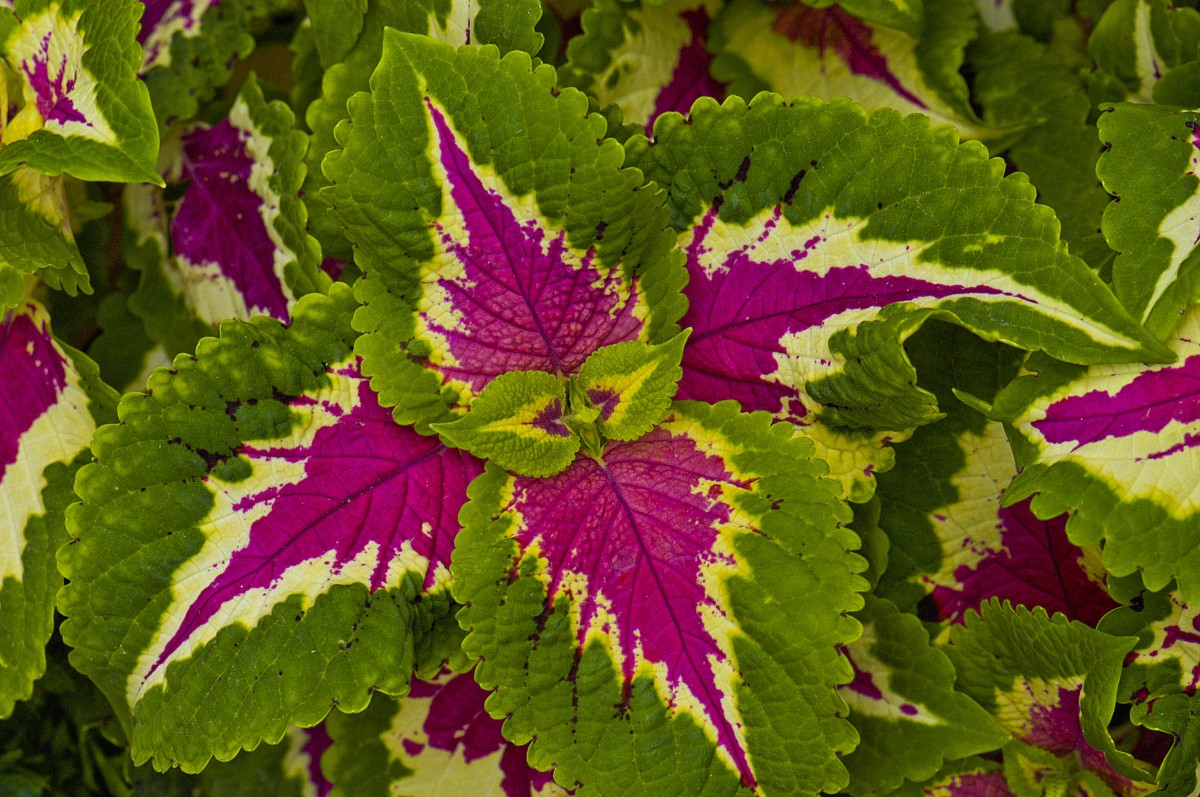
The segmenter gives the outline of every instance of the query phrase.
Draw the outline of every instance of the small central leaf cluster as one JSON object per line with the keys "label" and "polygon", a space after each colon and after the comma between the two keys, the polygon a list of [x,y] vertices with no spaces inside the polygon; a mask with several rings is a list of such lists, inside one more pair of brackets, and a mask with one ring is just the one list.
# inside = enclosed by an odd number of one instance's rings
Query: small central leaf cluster
{"label": "small central leaf cluster", "polygon": [[665,417],[682,375],[680,364],[690,330],[683,331],[665,343],[654,345],[632,340],[600,348],[589,356],[577,374],[568,377],[539,371],[517,371],[500,374],[475,398],[466,414],[454,421],[430,424],[446,443],[492,461],[509,472],[532,477],[548,477],[566,470],[580,450],[599,461],[609,440],[628,441],[643,436]]}

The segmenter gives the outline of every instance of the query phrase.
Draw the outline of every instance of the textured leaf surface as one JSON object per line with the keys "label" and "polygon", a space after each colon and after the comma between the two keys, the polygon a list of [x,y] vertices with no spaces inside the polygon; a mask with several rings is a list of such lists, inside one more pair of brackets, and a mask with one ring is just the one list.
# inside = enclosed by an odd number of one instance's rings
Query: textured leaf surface
{"label": "textured leaf surface", "polygon": [[1133,652],[1126,657],[1121,682],[1121,700],[1142,703],[1167,694],[1183,693],[1194,694],[1200,686],[1200,609],[1183,601],[1177,591],[1171,589],[1153,592],[1141,588],[1128,597],[1127,604],[1105,617],[1099,628],[1114,635],[1138,635],[1138,643]]}
{"label": "textured leaf surface", "polygon": [[452,793],[482,797],[558,797],[569,793],[554,783],[551,774],[532,769],[526,761],[526,747],[507,742],[501,734],[501,722],[491,717],[483,707],[487,693],[476,684],[471,674],[446,673],[430,681],[414,680],[408,696],[397,701],[380,696],[360,715],[335,715],[329,722],[335,743],[328,760],[330,773],[344,797],[385,797],[399,793],[410,797],[443,797]]}
{"label": "textured leaf surface", "polygon": [[567,61],[562,71],[563,81],[587,91],[597,99],[601,107],[613,103],[620,107],[625,121],[644,126],[649,133],[657,116],[669,111],[687,114],[694,101],[702,96],[723,98],[723,86],[710,75],[709,66],[712,57],[706,49],[709,24],[723,4],[720,0],[670,0],[665,3],[622,3],[615,0],[602,0],[582,14],[583,34],[570,39],[567,50]]}
{"label": "textured leaf surface", "polygon": [[[670,254],[661,194],[643,188],[638,172],[620,169],[621,149],[615,141],[598,142],[605,130],[602,118],[586,114],[586,97],[570,89],[553,96],[554,69],[544,66],[531,74],[529,57],[515,52],[499,61],[494,50],[458,49],[422,37],[391,33],[369,96],[360,95],[351,106],[353,123],[341,133],[346,148],[327,159],[338,215],[356,246],[356,261],[365,273],[355,291],[366,307],[355,316],[355,327],[365,333],[357,348],[385,406],[393,406],[401,423],[438,421],[452,409],[460,413],[499,373],[532,369],[562,376],[574,375],[588,356],[602,346],[632,340],[651,342],[669,336],[681,307],[671,293],[683,278]],[[468,85],[489,85],[489,92],[466,91]],[[377,181],[381,169],[395,177],[387,183]]]}
{"label": "textured leaf surface", "polygon": [[448,557],[467,483],[482,469],[478,461],[395,424],[375,400],[350,351],[352,297],[340,286],[329,300],[315,295],[301,300],[291,328],[262,317],[254,323],[226,322],[220,339],[206,339],[195,358],[178,357],[175,370],[156,372],[146,395],[130,394],[121,406],[121,423],[98,431],[92,450],[99,461],[80,474],[77,489],[83,501],[67,520],[77,540],[63,548],[59,564],[71,580],[61,602],[74,664],[96,681],[127,718],[132,717],[133,756],[195,771],[212,756],[225,761],[241,747],[280,740],[288,724],[315,725],[335,703],[353,711],[366,705],[370,692],[403,693],[412,667],[412,625],[445,614]]}
{"label": "textured leaf surface", "polygon": [[605,439],[632,440],[650,431],[667,412],[681,376],[680,362],[687,337],[686,332],[659,346],[649,346],[636,340],[617,344],[597,351],[586,360],[575,382],[589,404],[598,411],[597,428]]}
{"label": "textured leaf surface", "polygon": [[843,759],[851,775],[850,794],[891,794],[904,780],[923,781],[937,773],[943,762],[999,749],[1010,737],[981,707],[965,695],[954,691],[955,670],[943,652],[932,646],[919,620],[901,612],[887,600],[872,599],[858,616],[865,626],[862,636],[844,648],[856,675],[853,681],[838,688],[850,708],[850,719],[860,736],[860,744]]}
{"label": "textured leaf surface", "polygon": [[[541,3],[536,0],[454,0],[444,3],[433,0],[379,0],[367,4],[358,38],[339,63],[329,66],[322,79],[321,96],[308,107],[306,118],[313,135],[307,156],[308,172],[303,191],[312,217],[312,230],[327,256],[349,260],[353,254],[337,220],[329,212],[329,200],[321,190],[332,182],[321,168],[326,155],[339,146],[334,135],[335,126],[348,116],[347,102],[357,92],[369,90],[368,80],[378,65],[383,51],[384,26],[403,31],[427,35],[455,46],[474,44],[496,44],[503,52],[521,50],[533,55],[541,48],[542,36],[533,29],[542,12]],[[324,1],[312,4],[320,14],[329,11],[335,14],[339,24],[347,24],[346,3]]]}
{"label": "textured leaf surface", "polygon": [[1200,113],[1147,105],[1121,104],[1100,115],[1099,130],[1107,150],[1100,158],[1097,173],[1107,190],[1121,199],[1104,210],[1103,231],[1111,246],[1120,253],[1113,264],[1114,291],[1129,310],[1160,338],[1167,338],[1178,324],[1182,313],[1200,294],[1200,255],[1195,251],[1200,232],[1200,167]]}
{"label": "textured leaf surface", "polygon": [[913,387],[916,375],[900,344],[932,316],[953,320],[984,337],[1082,362],[1169,359],[1169,353],[1134,322],[1085,264],[1064,251],[1052,213],[1033,203],[1033,191],[1021,174],[1003,178],[1001,162],[988,159],[979,144],[958,145],[951,129],[931,129],[927,119],[884,111],[869,116],[848,101],[825,104],[808,98],[790,106],[767,94],[747,106],[733,100],[696,109],[689,123],[664,118],[652,144],[640,137],[629,142],[629,161],[668,189],[674,227],[687,257],[689,309],[680,323],[693,329],[684,354],[680,397],[712,401],[733,397],[747,409],[763,409],[794,423],[813,424],[813,415],[837,425],[905,430],[940,417],[932,394]]}
{"label": "textured leaf surface", "polygon": [[308,729],[290,726],[279,744],[262,745],[253,751],[243,752],[230,762],[209,764],[200,775],[200,793],[209,797],[329,797],[334,787],[322,769],[322,757],[332,742],[323,723]]}
{"label": "textured leaf surface", "polygon": [[729,82],[729,91],[750,100],[759,90],[772,90],[789,100],[804,94],[828,100],[844,95],[872,110],[887,107],[926,114],[939,123],[954,123],[964,136],[976,138],[997,134],[978,120],[968,102],[966,84],[957,72],[963,57],[963,49],[975,34],[976,24],[969,0],[929,0],[924,4],[925,28],[921,37],[860,18],[845,3],[817,9],[797,0],[781,5],[769,5],[756,0],[738,0],[727,5],[713,24],[710,36],[716,59],[711,70],[717,79]]}
{"label": "textured leaf surface", "polygon": [[[0,717],[9,717],[15,701],[27,698],[46,665],[44,649],[53,629],[54,597],[62,581],[54,562],[54,551],[65,539],[64,518],[65,506],[73,500],[71,483],[80,463],[75,459],[86,449],[96,426],[84,379],[71,356],[51,336],[48,313],[34,302],[29,302],[0,316],[0,493],[4,498],[0,521],[0,683]],[[95,380],[95,366],[91,366],[91,378]]]}
{"label": "textured leaf surface", "polygon": [[1012,793],[1008,788],[1004,775],[999,764],[988,760],[974,758],[948,764],[943,771],[921,784],[907,783],[894,792],[895,797],[1012,797]]}
{"label": "textured leaf surface", "polygon": [[1173,746],[1161,765],[1156,782],[1157,788],[1154,793],[1172,797],[1192,797],[1200,788],[1200,696],[1176,694],[1165,697],[1157,701],[1141,720],[1145,726],[1173,735],[1175,739]]}
{"label": "textured leaf surface", "polygon": [[470,412],[452,423],[433,424],[433,429],[454,446],[467,450],[476,456],[491,460],[501,468],[529,476],[547,476],[560,472],[570,464],[579,448],[579,439],[567,425],[566,389],[557,377],[539,371],[519,371],[500,375],[487,386],[474,403]]}
{"label": "textured leaf surface", "polygon": [[1066,531],[1077,545],[1093,545],[1103,540],[1103,565],[1112,575],[1123,576],[1140,570],[1149,590],[1161,590],[1175,577],[1185,601],[1200,600],[1200,513],[1195,486],[1200,463],[1197,376],[1200,372],[1200,311],[1190,309],[1169,344],[1178,357],[1177,363],[1159,366],[1094,366],[1086,370],[1046,364],[1038,376],[1018,379],[998,397],[993,414],[1009,423],[1019,437],[1018,459],[1024,470],[1004,497],[1010,504],[1039,492],[1031,506],[1040,517],[1051,517],[1074,509]]}
{"label": "textured leaf surface", "polygon": [[492,466],[473,485],[454,559],[455,597],[465,605],[458,618],[469,633],[464,649],[481,660],[475,676],[484,687],[499,689],[487,706],[494,715],[512,714],[504,725],[507,739],[530,745],[530,760],[538,767],[554,766],[559,784],[582,782],[599,791],[640,795],[658,792],[666,781],[679,794],[783,793],[841,788],[847,776],[837,757],[855,744],[836,685],[851,680],[851,670],[836,648],[857,636],[861,627],[846,614],[861,605],[863,560],[851,552],[859,540],[845,525],[851,514],[811,457],[812,447],[783,424],[768,428],[766,415],[744,416],[729,402],[719,406],[679,403],[656,430],[633,442],[609,442],[599,460],[581,456],[563,474],[542,480],[514,477]]}
{"label": "textured leaf surface", "polygon": [[49,177],[22,166],[9,174],[0,176],[0,311],[20,304],[25,294],[24,276],[36,274],[52,287],[67,290],[73,294],[81,287],[86,293],[90,286],[87,270],[74,240],[62,177]]}
{"label": "textured leaf surface", "polygon": [[[146,181],[162,184],[154,166],[158,149],[158,135],[146,88],[137,80],[138,48],[135,38],[140,4],[132,0],[28,0],[17,9],[18,24],[0,22],[6,40],[0,44],[10,68],[25,78],[20,109],[3,131],[5,147],[0,152],[0,174],[7,174],[22,165],[51,176],[66,172],[85,180]],[[0,17],[10,13],[0,8]]]}
{"label": "textured leaf surface", "polygon": [[167,277],[198,319],[213,327],[226,318],[248,319],[252,315],[265,314],[285,322],[298,296],[323,288],[327,283],[319,269],[320,252],[316,242],[305,233],[306,212],[297,194],[304,174],[301,162],[307,136],[293,128],[294,116],[282,102],[267,103],[253,78],[241,90],[226,119],[213,126],[200,126],[183,137],[180,158],[181,179],[189,181],[171,221],[172,258],[165,266]]}
{"label": "textured leaf surface", "polygon": [[1149,779],[1128,753],[1117,752],[1107,728],[1114,707],[1122,660],[1135,641],[1128,637],[1113,637],[1058,615],[1050,619],[1042,608],[1031,611],[990,602],[982,606],[982,613],[968,615],[965,625],[953,627],[947,652],[958,671],[958,687],[984,706],[1015,740],[1006,753],[1006,768],[1029,746],[1052,756],[1057,771],[1076,774],[1082,782],[1098,775],[1108,787],[1122,795],[1134,792],[1132,778]]}

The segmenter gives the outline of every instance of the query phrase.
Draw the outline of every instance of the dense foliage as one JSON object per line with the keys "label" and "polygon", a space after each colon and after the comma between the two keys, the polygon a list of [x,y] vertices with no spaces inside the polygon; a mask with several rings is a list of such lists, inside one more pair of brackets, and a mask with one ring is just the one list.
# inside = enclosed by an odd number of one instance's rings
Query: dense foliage
{"label": "dense foliage", "polygon": [[0,3],[0,794],[357,795],[906,795],[1200,795],[1200,110],[1200,4],[1181,0],[19,0]]}

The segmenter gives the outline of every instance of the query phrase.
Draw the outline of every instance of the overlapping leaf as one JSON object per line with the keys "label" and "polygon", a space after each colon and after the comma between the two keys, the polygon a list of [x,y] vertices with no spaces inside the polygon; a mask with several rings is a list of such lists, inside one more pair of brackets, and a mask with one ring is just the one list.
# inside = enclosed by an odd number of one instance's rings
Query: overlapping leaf
{"label": "overlapping leaf", "polygon": [[1139,570],[1149,590],[1162,590],[1174,577],[1185,602],[1200,600],[1200,516],[1195,475],[1200,468],[1197,376],[1200,372],[1200,310],[1189,310],[1169,344],[1179,358],[1174,364],[1149,366],[1127,365],[1074,368],[1048,362],[1038,367],[1038,375],[1018,379],[997,398],[993,416],[1009,422],[1017,437],[1018,464],[1024,469],[1004,497],[1008,505],[1040,492],[1030,506],[1039,517],[1052,517],[1074,509],[1066,530],[1074,544],[1086,546],[1103,542],[1102,564],[1112,575],[1123,576]]}
{"label": "overlapping leaf", "polygon": [[1151,592],[1140,587],[1140,578],[1133,576],[1118,581],[1134,581],[1137,588],[1121,595],[1127,604],[1104,618],[1099,628],[1111,634],[1138,635],[1138,645],[1126,659],[1121,686],[1121,699],[1129,702],[1142,703],[1169,694],[1194,694],[1200,686],[1200,610],[1184,601],[1173,589]]}
{"label": "overlapping leaf", "polygon": [[24,79],[20,108],[4,128],[0,160],[0,174],[9,174],[23,165],[51,177],[65,172],[85,180],[144,181],[162,184],[155,167],[159,140],[146,88],[137,78],[139,50],[135,37],[140,4],[132,0],[23,0],[13,12],[0,8],[0,48],[10,68]]}
{"label": "overlapping leaf", "polygon": [[945,761],[999,749],[1010,737],[982,708],[965,695],[954,691],[955,670],[943,653],[932,646],[918,619],[901,613],[887,600],[872,599],[858,616],[864,623],[864,635],[844,648],[856,674],[854,680],[838,689],[850,708],[850,718],[861,738],[858,746],[843,759],[851,775],[849,794],[891,794],[904,780],[923,781],[937,773]]}
{"label": "overlapping leaf", "polygon": [[75,242],[62,177],[48,177],[24,166],[0,177],[0,311],[21,304],[25,291],[24,277],[35,274],[52,287],[74,293],[81,288],[86,292],[90,287],[88,272]]}
{"label": "overlapping leaf", "polygon": [[849,97],[872,111],[889,106],[905,113],[921,112],[939,122],[954,123],[965,137],[984,138],[1001,133],[981,123],[970,106],[966,83],[958,72],[965,46],[975,34],[977,24],[970,0],[925,0],[923,12],[924,22],[919,37],[913,25],[892,27],[885,20],[860,18],[845,4],[791,2],[775,6],[755,0],[737,0],[727,5],[713,23],[710,37],[716,57],[711,70],[716,79],[729,82],[728,90],[749,100],[761,90],[772,90],[789,100],[803,94],[822,98]]}
{"label": "overlapping leaf", "polygon": [[92,449],[98,462],[81,472],[76,488],[83,501],[67,518],[75,540],[61,550],[60,565],[71,581],[61,598],[64,637],[75,649],[72,663],[95,680],[131,724],[134,758],[196,771],[213,756],[225,761],[241,748],[279,740],[289,723],[312,726],[337,703],[351,711],[365,707],[371,692],[404,693],[413,661],[413,627],[423,629],[450,610],[445,588],[449,553],[468,482],[482,469],[478,460],[396,425],[378,404],[350,350],[350,290],[337,285],[330,299],[315,294],[300,301],[288,329],[269,318],[223,324],[221,339],[206,339],[195,358],[178,358],[175,369],[152,376],[147,395],[130,394],[121,405],[121,423],[98,430]]}
{"label": "overlapping leaf", "polygon": [[613,102],[622,109],[624,121],[642,125],[649,133],[657,116],[669,110],[686,114],[695,100],[702,96],[721,98],[724,94],[722,85],[711,76],[709,69],[711,57],[706,48],[708,26],[723,4],[721,0],[671,0],[665,3],[642,2],[631,4],[608,0],[602,1],[585,11],[582,18],[583,34],[570,39],[567,51],[567,62],[561,72],[563,82],[590,92],[603,107]]}
{"label": "overlapping leaf", "polygon": [[293,128],[293,115],[282,102],[266,103],[254,79],[244,85],[225,120],[211,127],[199,127],[184,136],[181,147],[181,178],[189,181],[171,222],[172,261],[167,267],[168,279],[178,279],[178,291],[198,318],[211,326],[227,318],[243,318],[263,313],[285,322],[297,297],[327,285],[319,269],[320,253],[315,241],[305,234],[306,212],[297,195],[304,174],[301,159],[307,136]]}
{"label": "overlapping leaf", "polygon": [[[1200,14],[1194,9],[1175,5],[1167,0],[1115,0],[1103,13],[1088,41],[1088,52],[1100,70],[1092,79],[1096,85],[1093,90],[1098,99],[1117,100],[1127,99],[1133,102],[1150,102],[1160,95],[1159,85],[1173,68],[1194,62],[1200,54]],[[1196,75],[1194,63],[1172,79],[1194,80]]]}
{"label": "overlapping leaf", "polygon": [[1120,198],[1104,211],[1103,231],[1111,246],[1120,253],[1112,267],[1114,291],[1129,310],[1160,338],[1168,337],[1179,322],[1182,312],[1200,297],[1200,255],[1196,246],[1200,231],[1200,113],[1149,105],[1123,104],[1108,107],[1097,123],[1107,150],[1101,157],[1096,171],[1108,191]]}
{"label": "overlapping leaf", "polygon": [[922,384],[934,392],[949,417],[915,432],[911,440],[896,446],[896,467],[880,476],[881,526],[890,538],[889,566],[876,591],[930,622],[957,623],[991,597],[1030,607],[1040,606],[1092,625],[1116,604],[1104,590],[1097,549],[1081,550],[1067,541],[1066,515],[1040,521],[1025,502],[1003,508],[1002,497],[1017,469],[1002,427],[961,405],[949,392],[956,388],[988,400],[1016,371],[1011,352],[980,342],[966,331],[948,326],[934,326],[909,342],[907,348],[922,374]]}
{"label": "overlapping leaf", "polygon": [[1060,615],[1051,618],[1040,608],[1031,612],[994,601],[984,604],[981,614],[968,614],[965,625],[953,627],[947,652],[958,672],[958,686],[985,708],[1015,739],[1005,749],[1005,773],[1013,788],[1023,780],[1015,775],[1040,769],[1066,787],[1074,783],[1084,786],[1098,778],[1100,783],[1120,795],[1131,795],[1146,791],[1135,782],[1151,778],[1128,753],[1118,752],[1107,729],[1115,704],[1122,660],[1135,641],[1131,638],[1110,636]]}
{"label": "overlapping leaf", "polygon": [[55,550],[66,538],[64,519],[65,507],[73,500],[72,483],[97,424],[94,413],[104,419],[105,403],[114,400],[98,384],[95,366],[78,353],[70,352],[52,338],[47,312],[32,300],[0,316],[0,493],[4,498],[0,519],[0,666],[0,717],[8,717],[16,701],[30,697],[33,684],[46,667],[45,647],[53,629],[54,597],[63,580],[55,567]]}
{"label": "overlapping leaf", "polygon": [[658,125],[654,144],[637,137],[628,144],[628,161],[668,188],[673,227],[687,256],[689,309],[680,324],[694,328],[684,354],[680,396],[710,401],[733,397],[748,409],[763,409],[798,424],[812,424],[815,415],[832,424],[904,431],[940,417],[933,395],[913,387],[916,375],[900,344],[932,316],[952,320],[984,337],[1082,362],[1165,360],[1171,355],[1132,320],[1086,265],[1064,251],[1052,213],[1033,203],[1033,190],[1021,175],[1002,177],[1002,163],[988,160],[980,145],[958,145],[952,130],[930,127],[928,119],[883,110],[870,116],[848,101],[825,104],[809,98],[787,106],[771,95],[762,95],[748,106],[736,101],[696,108],[688,125],[668,117]]}
{"label": "overlapping leaf", "polygon": [[[338,222],[329,213],[329,199],[321,190],[330,184],[322,165],[325,157],[339,146],[334,136],[335,125],[348,117],[347,102],[357,92],[369,90],[368,81],[383,55],[384,27],[425,35],[458,46],[470,44],[496,44],[502,51],[521,50],[532,55],[540,49],[543,37],[533,29],[543,10],[538,0],[454,0],[445,3],[434,0],[379,0],[367,3],[357,39],[352,42],[339,26],[355,27],[355,11],[347,12],[345,3],[320,0],[309,4],[318,16],[335,14],[340,32],[333,33],[328,25],[319,34],[317,46],[330,54],[321,56],[326,68],[321,85],[321,96],[309,105],[305,118],[313,135],[306,159],[308,171],[303,190],[310,210],[312,232],[320,242],[326,256],[349,260],[353,254]],[[335,53],[344,53],[337,64],[326,60]]]}
{"label": "overlapping leaf", "polygon": [[[356,346],[384,406],[394,406],[397,421],[422,425],[463,411],[496,376],[513,370],[537,370],[563,377],[574,375],[593,352],[605,345],[635,340],[654,343],[672,336],[682,307],[677,292],[684,275],[671,253],[661,192],[643,186],[639,172],[621,168],[621,145],[604,140],[604,119],[587,113],[587,97],[572,89],[554,92],[555,72],[545,65],[532,72],[529,57],[516,51],[499,60],[495,49],[458,49],[421,37],[389,32],[371,95],[359,95],[351,105],[352,123],[340,132],[345,148],[326,159],[338,216],[356,247],[356,261],[365,274],[355,290],[365,306],[355,317],[355,327],[365,333]],[[492,87],[484,93],[463,90],[476,82]]]}
{"label": "overlapping leaf", "polygon": [[686,331],[659,346],[649,346],[638,341],[630,341],[603,348],[589,356],[582,367],[574,384],[582,396],[584,405],[595,409],[597,430],[606,440],[632,440],[650,431],[666,413],[675,394],[681,374],[680,363],[688,333]]}
{"label": "overlapping leaf", "polygon": [[503,739],[500,721],[491,717],[484,708],[485,691],[476,684],[471,674],[444,673],[429,681],[414,680],[408,696],[397,701],[380,696],[360,715],[334,715],[329,722],[335,744],[327,760],[330,774],[344,797],[387,797],[398,793],[414,797],[442,797],[449,794],[468,794],[480,797],[559,797],[570,793],[555,784],[550,773],[538,771],[526,762],[526,748]]}
{"label": "overlapping leaf", "polygon": [[487,705],[495,715],[511,714],[504,727],[507,739],[530,744],[530,761],[539,768],[554,766],[559,784],[584,783],[597,791],[637,795],[657,793],[666,782],[678,793],[705,795],[837,790],[848,778],[837,756],[855,745],[836,686],[852,679],[849,666],[836,649],[861,631],[848,612],[861,605],[857,536],[843,525],[851,516],[834,483],[820,479],[824,466],[809,459],[813,447],[786,425],[769,426],[766,414],[739,415],[732,401],[713,406],[679,402],[656,430],[633,442],[609,442],[598,459],[580,456],[567,470],[549,479],[518,478],[492,466],[473,485],[454,556],[454,588],[469,656],[481,658],[475,676],[484,687],[498,689]]}
{"label": "overlapping leaf", "polygon": [[210,764],[199,776],[199,793],[205,797],[329,797],[334,787],[322,768],[322,757],[332,743],[324,723],[307,729],[292,726],[288,728],[281,743],[273,745],[262,745],[255,750],[241,753],[230,762]]}

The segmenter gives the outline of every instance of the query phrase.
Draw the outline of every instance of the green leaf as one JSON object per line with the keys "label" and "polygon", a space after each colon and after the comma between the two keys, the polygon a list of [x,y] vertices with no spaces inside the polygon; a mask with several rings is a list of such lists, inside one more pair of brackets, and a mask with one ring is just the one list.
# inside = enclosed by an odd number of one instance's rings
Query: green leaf
{"label": "green leaf", "polygon": [[1174,735],[1175,742],[1162,763],[1156,779],[1157,790],[1153,793],[1171,797],[1192,797],[1200,787],[1200,727],[1200,695],[1175,694],[1161,698],[1153,704],[1153,709],[1138,718],[1143,726]]}
{"label": "green leaf", "polygon": [[290,726],[279,744],[264,744],[252,751],[244,751],[231,761],[211,763],[199,776],[199,793],[205,797],[312,797],[329,794],[333,785],[325,776],[322,769],[322,756],[329,748],[331,741],[323,723],[308,729]]}
{"label": "green leaf", "polygon": [[[347,260],[352,258],[351,248],[337,219],[330,214],[330,197],[322,190],[332,183],[322,168],[327,155],[339,146],[334,134],[336,125],[349,116],[347,104],[352,95],[369,89],[368,81],[381,59],[385,27],[428,36],[456,46],[471,44],[494,44],[504,52],[518,50],[533,54],[541,48],[542,36],[534,30],[542,11],[541,3],[536,0],[453,0],[447,3],[436,0],[376,0],[367,4],[362,21],[362,30],[352,48],[326,70],[322,83],[321,96],[308,107],[306,117],[312,137],[306,160],[308,169],[303,191],[310,215],[310,231],[320,242],[325,256]],[[319,4],[322,9],[338,10],[343,4],[323,1]]]}
{"label": "green leaf", "polygon": [[340,62],[344,61],[358,40],[364,25],[364,17],[368,9],[368,0],[303,0],[308,15],[322,66],[327,69]]}
{"label": "green leaf", "polygon": [[1071,511],[1067,534],[1080,547],[1103,542],[1103,566],[1115,577],[1140,571],[1149,590],[1162,590],[1174,578],[1186,603],[1200,600],[1200,506],[1193,487],[1200,462],[1195,376],[1200,366],[1200,309],[1189,309],[1169,345],[1179,358],[1175,364],[1072,367],[1047,361],[1038,364],[1035,375],[1018,378],[997,397],[992,416],[1009,424],[1021,473],[1004,496],[1008,505],[1038,493],[1031,506],[1039,517],[1048,518]]}
{"label": "green leaf", "polygon": [[598,411],[597,425],[600,432],[607,440],[632,440],[646,433],[664,417],[677,390],[677,384],[682,372],[679,366],[688,334],[686,330],[665,343],[655,346],[638,341],[630,341],[605,347],[589,355],[574,380],[590,404]]}
{"label": "green leaf", "polygon": [[790,794],[842,789],[848,778],[839,758],[856,743],[835,686],[850,681],[853,673],[838,650],[862,631],[849,612],[861,607],[864,561],[853,553],[859,538],[845,526],[852,516],[805,439],[762,413],[740,415],[733,401],[714,406],[681,401],[653,432],[633,442],[608,442],[598,460],[582,456],[554,479],[519,478],[492,466],[471,486],[452,569],[467,653],[479,660],[475,678],[485,688],[497,690],[486,705],[493,716],[505,716],[504,736],[517,744],[530,742],[529,761],[540,770],[555,766],[555,779],[567,787],[581,782],[597,792],[643,796],[670,791],[688,795]]}
{"label": "green leaf", "polygon": [[1175,589],[1152,592],[1144,588],[1139,577],[1133,576],[1120,580],[1135,582],[1137,588],[1124,597],[1127,604],[1104,617],[1098,628],[1106,633],[1139,637],[1134,651],[1125,659],[1121,683],[1121,699],[1127,702],[1144,703],[1169,694],[1194,693],[1200,685],[1200,622],[1200,607],[1186,603]]}
{"label": "green leaf", "polygon": [[1128,753],[1118,752],[1107,728],[1115,706],[1122,661],[1136,640],[1129,637],[1114,637],[1057,614],[1052,618],[1040,607],[1032,611],[991,600],[982,606],[981,614],[969,613],[964,625],[951,628],[950,645],[945,650],[958,671],[958,687],[981,705],[1020,743],[1041,749],[1063,760],[1068,772],[1088,771],[1099,775],[1110,788],[1124,792],[1130,785],[1130,779],[1147,780],[1149,776]]}
{"label": "green leaf", "polygon": [[996,723],[986,711],[964,694],[954,691],[955,671],[946,655],[932,645],[918,618],[899,612],[891,602],[872,598],[858,615],[864,626],[863,636],[846,646],[845,653],[855,669],[855,680],[838,688],[850,708],[850,720],[860,735],[860,745],[842,759],[852,777],[847,791],[853,795],[889,794],[905,780],[923,781],[940,771],[944,761],[997,750],[1009,739],[1009,734]]}
{"label": "green leaf", "polygon": [[91,287],[86,266],[75,242],[63,177],[48,177],[25,167],[20,167],[0,177],[0,312],[21,303],[25,295],[25,276],[35,275],[46,282],[50,287],[67,291],[73,295],[79,290],[90,293]]}
{"label": "green leaf", "polygon": [[[674,336],[683,301],[677,294],[684,277],[671,243],[661,191],[644,184],[639,171],[621,168],[623,150],[615,141],[602,140],[607,126],[600,116],[587,114],[587,98],[574,89],[554,90],[555,70],[547,65],[533,70],[530,57],[517,51],[499,59],[496,48],[453,48],[429,38],[390,32],[369,95],[358,95],[351,104],[352,122],[338,129],[345,148],[326,159],[326,170],[337,184],[330,192],[364,274],[355,291],[365,307],[355,316],[355,327],[364,333],[356,348],[385,406],[394,406],[397,422],[423,426],[463,411],[496,376],[512,370],[536,370],[570,378],[591,354],[605,345],[633,340],[656,343]],[[392,176],[386,184],[377,180],[381,169]],[[466,88],[487,85],[486,93]]]}
{"label": "green leaf", "polygon": [[51,177],[66,172],[84,180],[163,183],[155,167],[159,142],[158,132],[146,87],[136,78],[141,54],[135,37],[141,4],[131,0],[23,0],[16,8],[16,19],[9,10],[0,9],[0,44],[10,69],[25,78],[21,108],[3,131],[4,148],[0,149],[0,174],[9,174],[23,165]]}
{"label": "green leaf", "polygon": [[479,394],[467,414],[452,422],[432,424],[431,428],[452,445],[469,451],[476,456],[493,461],[497,466],[522,475],[540,477],[558,474],[570,464],[579,448],[579,439],[568,425],[565,387],[556,376],[536,371],[517,371],[500,375]]}
{"label": "green leaf", "polygon": [[1105,107],[1098,124],[1106,149],[1096,169],[1106,189],[1121,200],[1108,206],[1103,218],[1103,231],[1110,245],[1119,253],[1112,267],[1114,291],[1127,308],[1161,339],[1167,338],[1178,324],[1183,311],[1200,297],[1200,254],[1196,246],[1195,226],[1200,215],[1200,177],[1196,177],[1200,160],[1200,113],[1181,109],[1123,103]]}

